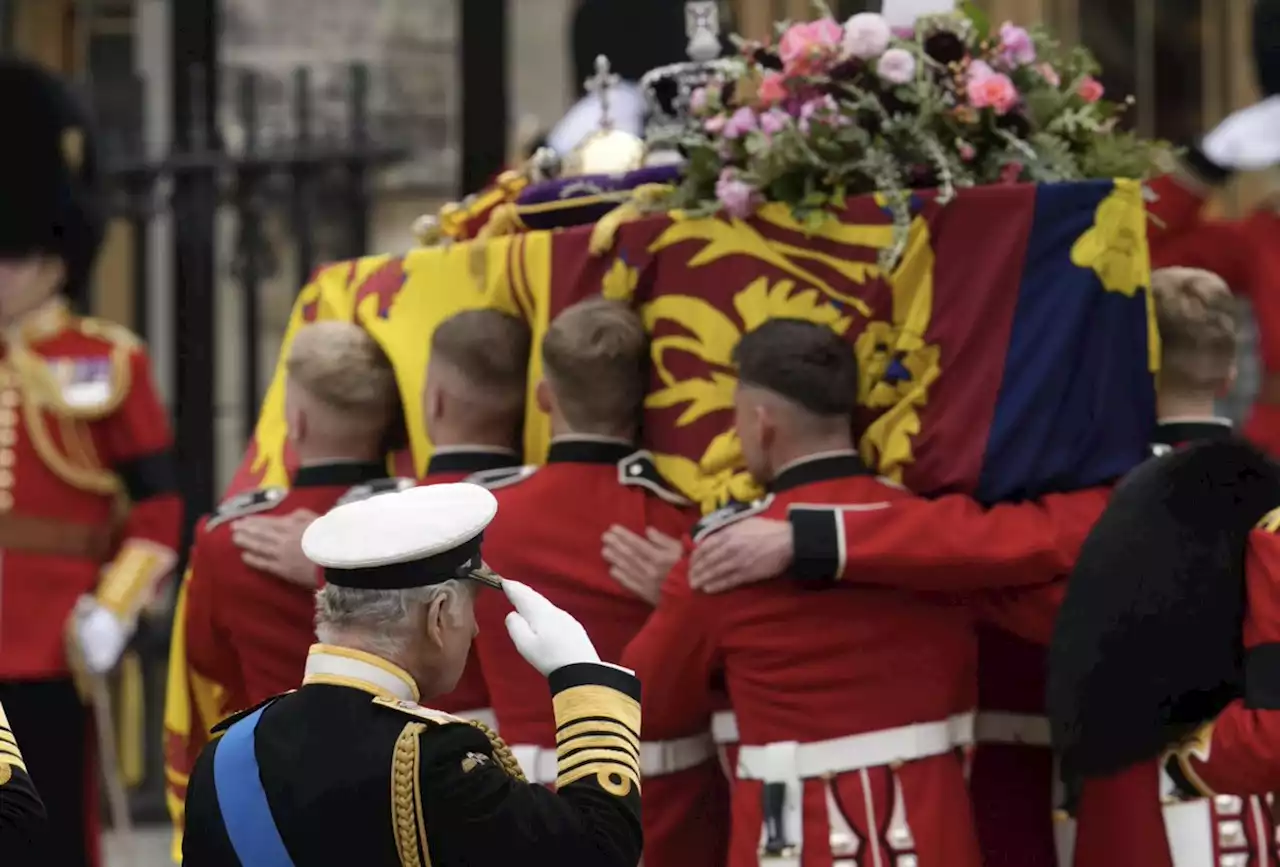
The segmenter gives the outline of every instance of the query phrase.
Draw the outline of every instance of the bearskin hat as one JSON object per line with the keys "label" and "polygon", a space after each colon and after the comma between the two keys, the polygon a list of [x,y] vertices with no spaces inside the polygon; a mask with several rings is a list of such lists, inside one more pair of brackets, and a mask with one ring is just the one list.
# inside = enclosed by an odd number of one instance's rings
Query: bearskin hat
{"label": "bearskin hat", "polygon": [[30,62],[10,57],[0,57],[0,88],[6,113],[11,120],[5,135],[4,161],[0,161],[0,188],[3,192],[3,205],[0,209],[0,257],[23,257],[42,253],[62,259],[68,271],[66,293],[79,301],[86,290],[104,230],[104,211],[99,160],[86,110],[64,80]]}
{"label": "bearskin hat", "polygon": [[1253,23],[1254,54],[1259,86],[1264,96],[1272,96],[1280,94],[1280,0],[1255,0]]}
{"label": "bearskin hat", "polygon": [[1048,706],[1055,748],[1061,752],[1063,777],[1071,785],[1084,777],[1111,774],[1137,762],[1154,759],[1218,712],[1242,691],[1242,627],[1245,599],[1244,563],[1247,538],[1257,522],[1280,502],[1280,467],[1243,440],[1231,439],[1197,444],[1139,466],[1117,488],[1110,503],[1083,546],[1057,620],[1049,658]]}

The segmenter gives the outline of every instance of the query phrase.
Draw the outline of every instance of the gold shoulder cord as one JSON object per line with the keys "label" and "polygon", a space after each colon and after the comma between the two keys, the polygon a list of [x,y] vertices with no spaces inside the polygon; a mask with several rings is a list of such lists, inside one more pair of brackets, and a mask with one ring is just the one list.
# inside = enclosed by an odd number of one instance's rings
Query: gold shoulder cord
{"label": "gold shoulder cord", "polygon": [[1263,517],[1258,523],[1257,528],[1273,534],[1280,530],[1280,507],[1273,510]]}
{"label": "gold shoulder cord", "polygon": [[403,729],[394,746],[391,789],[393,828],[402,867],[430,867],[430,862],[420,787],[420,751],[419,736],[428,728],[425,723],[409,722]]}
{"label": "gold shoulder cord", "polygon": [[527,782],[519,763],[504,740],[488,726],[481,722],[473,720],[467,720],[468,723],[482,732],[490,742],[494,758],[508,775],[520,782]]}

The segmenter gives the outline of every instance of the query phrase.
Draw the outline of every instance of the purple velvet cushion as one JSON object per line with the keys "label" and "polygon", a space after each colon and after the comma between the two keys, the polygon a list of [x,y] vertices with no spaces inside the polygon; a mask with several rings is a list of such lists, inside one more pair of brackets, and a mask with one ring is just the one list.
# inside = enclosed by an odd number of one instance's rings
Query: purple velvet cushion
{"label": "purple velvet cushion", "polygon": [[529,229],[549,229],[588,224],[596,221],[625,201],[625,193],[642,185],[675,183],[679,181],[680,170],[678,166],[668,165],[640,169],[623,175],[591,175],[559,179],[531,185],[521,192],[516,202],[521,219]]}

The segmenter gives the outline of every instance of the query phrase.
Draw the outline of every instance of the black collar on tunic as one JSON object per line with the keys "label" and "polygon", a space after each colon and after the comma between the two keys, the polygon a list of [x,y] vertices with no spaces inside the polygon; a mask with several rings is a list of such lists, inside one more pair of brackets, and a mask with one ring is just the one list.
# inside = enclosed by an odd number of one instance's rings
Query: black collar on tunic
{"label": "black collar on tunic", "polygon": [[1207,418],[1203,419],[1185,419],[1158,423],[1153,439],[1156,444],[1176,446],[1202,441],[1230,438],[1235,433],[1231,424],[1227,419]]}
{"label": "black collar on tunic", "polygon": [[827,456],[817,456],[796,462],[784,468],[767,487],[769,491],[776,494],[808,484],[848,477],[873,475],[871,471],[856,453],[838,453]]}
{"label": "black collar on tunic", "polygon": [[617,464],[637,451],[636,445],[616,440],[566,438],[555,440],[551,443],[547,463],[560,463]]}
{"label": "black collar on tunic", "polygon": [[452,448],[434,453],[429,461],[426,475],[446,473],[464,473],[468,474],[517,466],[521,464],[520,457],[511,451],[495,448],[488,449],[478,447],[474,448]]}
{"label": "black collar on tunic", "polygon": [[294,487],[348,487],[367,483],[374,480],[388,477],[388,471],[385,463],[380,461],[371,462],[355,461],[332,461],[301,466],[296,472],[293,483]]}

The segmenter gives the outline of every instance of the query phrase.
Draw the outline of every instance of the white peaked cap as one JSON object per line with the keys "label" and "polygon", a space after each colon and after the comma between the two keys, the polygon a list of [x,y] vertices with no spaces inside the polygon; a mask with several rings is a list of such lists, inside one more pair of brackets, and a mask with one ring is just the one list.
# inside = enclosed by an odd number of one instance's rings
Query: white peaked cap
{"label": "white peaked cap", "polygon": [[427,586],[458,578],[475,577],[470,573],[481,566],[480,545],[483,532],[497,513],[497,501],[491,492],[477,484],[461,483],[421,486],[337,506],[309,526],[302,537],[302,551],[313,562],[325,569],[325,581],[340,586],[371,589],[399,589]]}

